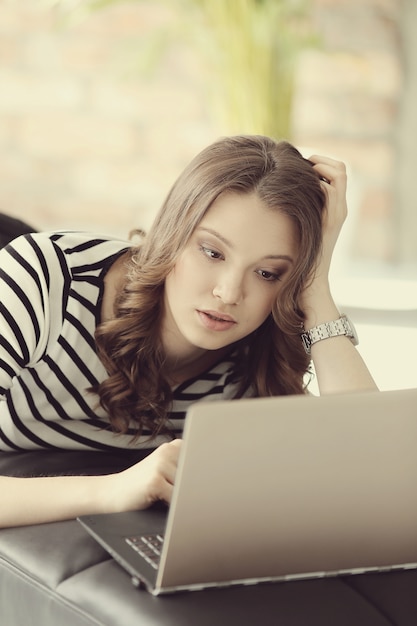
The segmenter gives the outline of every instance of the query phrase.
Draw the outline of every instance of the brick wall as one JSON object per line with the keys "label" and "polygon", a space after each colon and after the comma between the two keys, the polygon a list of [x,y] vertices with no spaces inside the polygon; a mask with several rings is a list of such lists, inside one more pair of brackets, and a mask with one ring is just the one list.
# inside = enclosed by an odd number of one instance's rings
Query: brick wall
{"label": "brick wall", "polygon": [[[171,25],[173,13],[153,2],[128,2],[103,10],[80,22],[63,23],[58,12],[46,8],[44,3],[34,0],[4,0],[0,6],[0,209],[27,219],[40,228],[67,228],[96,229],[124,236],[133,226],[147,227],[174,179],[188,160],[201,148],[226,131],[211,117],[203,82],[207,79],[196,55],[180,41],[169,47],[154,70],[148,73],[138,70],[136,52],[144,48],[152,34]],[[351,176],[350,199],[353,206],[348,253],[357,259],[394,260],[396,245],[393,235],[397,218],[393,198],[393,181],[395,177],[395,130],[402,90],[402,72],[399,36],[400,1],[392,0],[313,0],[313,20],[320,39],[318,46],[302,53],[298,66],[293,117],[293,141],[299,145],[348,161]]]}
{"label": "brick wall", "polygon": [[396,147],[396,129],[402,90],[403,71],[401,64],[399,33],[400,3],[396,0],[314,0],[314,19],[322,40],[317,48],[303,53],[298,69],[294,122],[294,140],[313,146],[325,153],[332,154],[349,163],[351,195],[355,231],[352,240],[352,254],[362,259],[376,258],[385,261],[393,260],[397,251],[393,235],[397,215],[393,200],[393,183],[395,179]]}
{"label": "brick wall", "polygon": [[59,12],[45,9],[45,4],[35,0],[9,0],[0,4],[0,209],[27,219],[40,228],[90,228],[125,235],[132,227],[148,225],[174,179],[188,160],[213,137],[194,62],[179,45],[162,57],[162,62],[155,72],[145,75],[136,71],[136,46],[153,31],[169,25],[170,13],[148,3],[129,3],[97,13],[85,20],[68,24]]}

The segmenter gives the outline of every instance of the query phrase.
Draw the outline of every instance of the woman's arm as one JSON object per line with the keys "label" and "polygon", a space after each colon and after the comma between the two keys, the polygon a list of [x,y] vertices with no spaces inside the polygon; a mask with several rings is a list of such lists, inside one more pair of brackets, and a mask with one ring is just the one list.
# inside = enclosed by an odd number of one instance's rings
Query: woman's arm
{"label": "woman's arm", "polygon": [[0,527],[22,526],[26,525],[72,519],[80,515],[115,512],[147,508],[158,499],[170,503],[181,443],[180,439],[160,446],[151,454],[142,461],[119,473],[102,476],[79,476],[19,478],[0,476]]}
{"label": "woman's arm", "polygon": [[[329,282],[329,273],[332,254],[341,229],[347,215],[346,194],[346,169],[343,163],[321,156],[314,156],[310,159],[319,175],[329,182],[322,182],[327,196],[327,203],[323,218],[323,238],[321,254],[313,280],[304,292],[301,304],[305,315],[305,331],[321,324],[338,319],[343,312],[339,311],[332,297]],[[337,336],[314,343],[311,347],[311,355],[316,372],[319,389],[322,394],[357,390],[376,389],[376,385],[359,353],[347,336]]]}

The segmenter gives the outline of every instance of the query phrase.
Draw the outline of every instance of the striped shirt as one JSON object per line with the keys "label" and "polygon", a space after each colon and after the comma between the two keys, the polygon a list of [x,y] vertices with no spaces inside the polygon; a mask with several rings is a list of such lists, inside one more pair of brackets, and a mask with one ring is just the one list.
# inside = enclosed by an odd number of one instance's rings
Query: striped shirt
{"label": "striped shirt", "polygon": [[[132,447],[154,448],[167,438],[160,437],[150,442],[148,432],[132,445],[133,430],[123,435],[113,433],[106,413],[98,404],[98,397],[86,389],[105,379],[107,374],[96,353],[94,333],[99,321],[105,274],[115,260],[129,247],[131,243],[104,236],[93,238],[83,232],[47,233],[22,236],[0,251],[0,450],[56,449],[103,450]],[[169,425],[174,433],[181,435],[186,409],[198,400],[222,400],[232,398],[236,388],[231,382],[233,360],[225,360],[195,379],[188,380],[174,389]]]}

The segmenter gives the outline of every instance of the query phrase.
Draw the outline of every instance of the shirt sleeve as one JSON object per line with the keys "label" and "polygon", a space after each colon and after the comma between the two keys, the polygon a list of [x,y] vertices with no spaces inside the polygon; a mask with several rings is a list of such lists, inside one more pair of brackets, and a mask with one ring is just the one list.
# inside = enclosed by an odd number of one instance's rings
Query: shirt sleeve
{"label": "shirt sleeve", "polygon": [[48,340],[50,329],[50,304],[51,291],[55,290],[61,281],[56,270],[57,256],[52,240],[44,235],[27,235],[18,238],[0,251],[0,397],[12,386],[14,377],[23,369],[38,361],[44,353]]}

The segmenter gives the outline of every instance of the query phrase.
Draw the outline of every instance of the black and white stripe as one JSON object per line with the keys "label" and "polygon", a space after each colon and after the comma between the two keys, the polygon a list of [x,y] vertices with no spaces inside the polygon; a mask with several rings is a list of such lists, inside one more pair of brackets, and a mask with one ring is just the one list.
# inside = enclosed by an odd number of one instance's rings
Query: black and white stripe
{"label": "black and white stripe", "polygon": [[[107,375],[95,351],[94,332],[99,319],[104,277],[111,264],[131,244],[106,237],[91,238],[87,233],[62,233],[25,235],[0,251],[0,450],[11,450],[53,448],[106,450],[131,446],[133,430],[125,435],[113,435],[107,416],[97,404],[97,397],[86,390]],[[205,374],[176,388],[170,422],[173,431],[180,436],[186,410],[194,401],[232,398],[234,389],[229,377],[233,362],[221,362]],[[143,437],[135,443],[135,447],[153,447],[162,442],[162,437],[149,443],[149,433],[144,433]]]}

